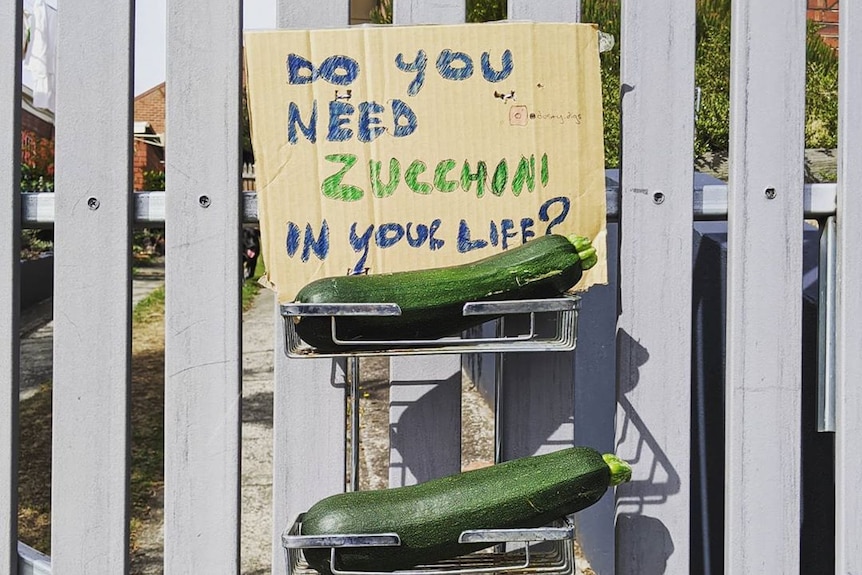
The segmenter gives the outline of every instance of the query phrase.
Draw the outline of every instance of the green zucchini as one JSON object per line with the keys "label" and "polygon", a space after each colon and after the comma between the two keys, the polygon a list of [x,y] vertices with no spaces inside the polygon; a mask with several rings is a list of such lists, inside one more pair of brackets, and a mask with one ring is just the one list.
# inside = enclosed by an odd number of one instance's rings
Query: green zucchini
{"label": "green zucchini", "polygon": [[[603,455],[590,447],[571,447],[547,454],[522,458],[410,486],[371,491],[346,492],[326,498],[313,505],[302,517],[300,531],[302,535],[333,535],[398,533],[402,545],[395,547],[345,547],[337,550],[336,565],[339,569],[391,571],[444,560],[490,546],[484,543],[459,544],[457,539],[463,530],[474,529],[529,528],[541,527],[596,503],[609,487],[630,480],[631,466],[612,454]],[[314,547],[304,549],[303,553],[309,565],[324,575],[330,575],[331,549]]]}
{"label": "green zucchini", "polygon": [[[338,339],[348,341],[432,340],[457,333],[493,318],[486,316],[463,316],[463,304],[472,301],[514,300],[555,297],[570,289],[580,280],[583,271],[596,264],[596,253],[589,239],[577,236],[568,237],[552,234],[536,238],[519,246],[468,264],[404,272],[322,278],[306,285],[297,294],[296,303],[397,303],[401,309],[400,316],[341,316],[336,319]],[[296,316],[294,320],[297,334],[308,344],[322,350],[338,348],[332,340],[331,316]]]}

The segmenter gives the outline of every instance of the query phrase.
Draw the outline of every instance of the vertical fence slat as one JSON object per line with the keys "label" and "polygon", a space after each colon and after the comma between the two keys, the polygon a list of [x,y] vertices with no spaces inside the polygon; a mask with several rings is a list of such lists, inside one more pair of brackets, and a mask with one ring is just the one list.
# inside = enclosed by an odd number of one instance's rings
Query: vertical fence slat
{"label": "vertical fence slat", "polygon": [[804,3],[781,0],[766,0],[759,2],[736,1],[732,3],[730,164],[728,207],[728,287],[725,410],[726,417],[725,568],[728,573],[799,573],[800,497],[801,316],[804,116],[805,46],[806,13]]}
{"label": "vertical fence slat", "polygon": [[277,0],[276,21],[277,28],[288,29],[308,29],[341,27],[348,26],[350,19],[350,0],[329,0],[313,1],[309,0],[301,1]]}
{"label": "vertical fence slat", "polygon": [[390,365],[390,454],[389,485],[393,487],[412,484],[460,472],[461,416],[461,379],[459,355],[445,356],[425,356],[409,358],[392,358]]}
{"label": "vertical fence slat", "polygon": [[[273,516],[272,575],[284,575],[286,571],[281,534],[291,520],[321,498],[345,490],[345,361],[324,359],[290,359],[285,355],[282,318],[276,309],[274,322],[276,333],[274,368],[275,386],[273,412]],[[290,0],[277,0],[277,24],[279,28],[305,29],[343,27],[349,24],[349,0],[316,0],[312,2],[297,2]]]}
{"label": "vertical fence slat", "polygon": [[242,16],[240,0],[221,0],[204,6],[185,2],[168,2],[166,124],[169,144],[166,157],[166,249],[165,560],[165,573],[235,573],[239,572],[240,496],[241,315],[239,254],[241,161],[240,154],[240,109]]}
{"label": "vertical fence slat", "polygon": [[620,276],[620,315],[617,326],[618,381],[617,454],[633,462],[633,481],[617,488],[617,573],[641,573],[651,565],[664,565],[663,574],[689,573],[690,380],[692,227],[695,1],[663,0],[657,3],[623,3],[621,32],[622,136]]}
{"label": "vertical fence slat", "polygon": [[[544,353],[503,354],[501,384],[497,401],[501,403],[499,411],[501,420],[498,425],[501,447],[500,459],[505,460],[532,455],[568,446],[573,443],[573,354],[566,352]],[[579,14],[579,2],[532,2],[528,0],[509,0],[507,14],[511,20],[518,13],[522,19],[525,14],[538,21],[576,21]]]}
{"label": "vertical fence slat", "polygon": [[[501,383],[497,400],[500,404],[499,411],[501,420],[498,424],[499,440],[501,444],[500,459],[507,460],[549,451],[572,445],[574,438],[573,418],[574,392],[572,383],[574,378],[573,353],[567,352],[540,353],[503,353]],[[522,20],[528,13],[530,18],[539,21],[575,22],[579,14],[578,2],[532,2],[528,0],[509,0],[507,13],[510,19],[519,14]]]}
{"label": "vertical fence slat", "polygon": [[579,21],[581,12],[581,0],[544,0],[540,2],[531,2],[519,0],[509,0],[507,14],[508,20],[523,20],[569,22]]}
{"label": "vertical fence slat", "polygon": [[[396,487],[454,473],[460,470],[460,447],[461,355],[452,354],[425,358],[393,357],[390,361],[390,487]],[[395,25],[435,24],[458,24],[464,22],[466,11],[464,0],[398,0],[394,5],[393,21]]]}
{"label": "vertical fence slat", "polygon": [[862,75],[859,68],[862,63],[862,12],[858,3],[845,2],[840,11],[839,86],[838,232],[837,255],[838,282],[837,286],[836,413],[835,451],[836,463],[836,574],[862,573],[862,503],[857,484],[862,474],[862,460],[859,456],[859,446],[862,436],[862,358],[859,352],[862,347],[862,299],[858,296],[862,288],[862,198],[858,189],[862,181],[862,165],[857,154],[862,147]]}
{"label": "vertical fence slat", "polygon": [[[611,222],[608,226],[607,250],[609,260],[607,285],[593,286],[581,295],[581,308],[578,318],[578,330],[580,334],[574,356],[574,444],[590,446],[604,453],[613,452],[615,448],[616,380],[616,333],[618,278],[616,262],[619,254],[617,224]],[[611,493],[596,504],[576,514],[574,518],[577,539],[584,555],[595,572],[601,574],[613,574],[615,569],[615,500]]]}
{"label": "vertical fence slat", "polygon": [[344,491],[346,467],[345,448],[345,395],[346,373],[344,360],[317,359],[288,359],[284,352],[284,328],[280,314],[276,313],[275,324],[275,358],[274,363],[275,383],[273,405],[273,488],[272,499],[273,511],[272,574],[283,575],[287,572],[281,538],[282,533],[297,516],[323,497]]}
{"label": "vertical fence slat", "polygon": [[391,357],[390,362],[389,414],[390,428],[390,458],[389,487],[397,487],[407,485],[458,472],[460,468],[461,374],[461,356],[456,354],[422,357]]}
{"label": "vertical fence slat", "polygon": [[0,50],[0,157],[0,193],[4,199],[0,204],[0,275],[0,341],[0,399],[0,518],[0,572],[14,573],[16,569],[17,545],[17,491],[19,344],[19,269],[20,205],[19,182],[20,177],[21,43],[22,10],[18,0],[0,0],[0,38],[5,38]]}
{"label": "vertical fence slat", "polygon": [[393,3],[393,23],[398,25],[411,24],[457,24],[465,22],[466,9],[464,0],[399,0]]}
{"label": "vertical fence slat", "polygon": [[128,519],[129,397],[131,342],[130,248],[132,143],[132,40],[133,12],[131,4],[84,0],[64,5],[59,16],[57,47],[56,171],[53,414],[52,533],[52,567],[54,573],[125,573],[128,568]]}

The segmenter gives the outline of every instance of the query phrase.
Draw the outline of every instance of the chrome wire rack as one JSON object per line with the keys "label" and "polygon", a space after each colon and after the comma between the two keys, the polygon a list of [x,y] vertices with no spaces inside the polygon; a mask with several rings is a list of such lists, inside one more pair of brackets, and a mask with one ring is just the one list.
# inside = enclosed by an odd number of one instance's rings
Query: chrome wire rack
{"label": "chrome wire rack", "polygon": [[504,573],[508,575],[546,574],[551,575],[571,575],[575,572],[574,551],[574,530],[570,521],[562,519],[548,526],[530,529],[481,529],[464,531],[458,540],[462,544],[486,543],[492,548],[465,554],[459,557],[441,562],[393,572],[383,571],[353,571],[339,568],[338,549],[350,547],[385,547],[397,554],[400,539],[397,533],[336,535],[317,536],[301,534],[301,514],[282,535],[282,543],[288,575],[317,575],[318,571],[310,567],[305,560],[301,550],[308,548],[330,548],[333,575],[450,575],[478,575],[494,573]]}
{"label": "chrome wire rack", "polygon": [[[474,337],[464,334],[459,337],[450,337],[433,340],[345,340],[338,337],[338,318],[348,316],[400,316],[400,308],[394,303],[377,303],[305,304],[299,303],[281,304],[280,310],[284,320],[285,352],[290,357],[327,357],[393,355],[551,351],[571,351],[576,345],[577,323],[580,300],[579,296],[564,296],[556,298],[465,303],[462,314],[466,316],[488,316],[488,321],[499,317],[501,326],[494,337]],[[303,316],[330,316],[333,342],[344,346],[344,350],[322,352],[303,341],[295,330],[295,320]],[[519,329],[509,330],[506,326],[506,318],[523,320],[509,323],[517,323]],[[553,330],[545,330],[539,325],[548,320],[554,326]]]}

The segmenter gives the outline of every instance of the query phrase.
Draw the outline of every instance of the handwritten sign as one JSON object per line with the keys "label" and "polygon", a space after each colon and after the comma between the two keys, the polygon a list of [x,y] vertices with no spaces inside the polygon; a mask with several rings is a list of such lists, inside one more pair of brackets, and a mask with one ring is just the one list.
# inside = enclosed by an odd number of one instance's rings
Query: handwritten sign
{"label": "handwritten sign", "polygon": [[467,263],[551,232],[591,236],[600,253],[600,263],[586,275],[579,287],[605,282],[605,209],[601,96],[597,30],[589,24],[502,23],[477,25],[355,28],[338,30],[253,32],[245,34],[246,71],[267,282],[278,291],[280,302],[290,301],[305,283],[324,276],[395,271]]}

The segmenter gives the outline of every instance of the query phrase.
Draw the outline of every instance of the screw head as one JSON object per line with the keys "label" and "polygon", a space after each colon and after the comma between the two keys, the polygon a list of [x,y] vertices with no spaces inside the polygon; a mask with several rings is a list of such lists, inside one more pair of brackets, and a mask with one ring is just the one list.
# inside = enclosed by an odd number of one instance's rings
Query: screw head
{"label": "screw head", "polygon": [[211,199],[206,195],[201,195],[199,198],[199,205],[204,208],[210,207],[211,203]]}
{"label": "screw head", "polygon": [[660,191],[656,191],[653,195],[653,199],[654,203],[658,205],[663,203],[665,199],[665,197],[664,193]]}
{"label": "screw head", "polygon": [[776,196],[776,192],[775,188],[769,187],[770,188],[766,188],[764,193],[765,193],[766,198],[771,200],[775,198]]}
{"label": "screw head", "polygon": [[99,200],[95,197],[89,197],[87,200],[87,205],[90,210],[96,210],[99,208],[100,204]]}

